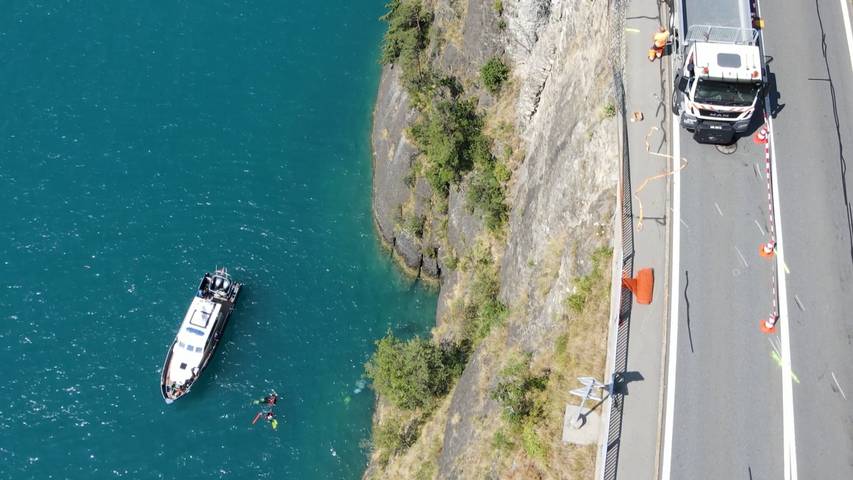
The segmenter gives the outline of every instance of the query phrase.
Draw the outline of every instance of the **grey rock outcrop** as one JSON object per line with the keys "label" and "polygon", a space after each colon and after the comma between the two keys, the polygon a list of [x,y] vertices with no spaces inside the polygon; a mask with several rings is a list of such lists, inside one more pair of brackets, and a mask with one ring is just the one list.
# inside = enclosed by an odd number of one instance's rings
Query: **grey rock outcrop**
{"label": "grey rock outcrop", "polygon": [[[607,37],[609,28],[607,2],[583,0],[503,0],[504,11],[500,21],[491,1],[437,0],[433,2],[439,28],[461,14],[461,39],[445,45],[434,60],[438,66],[476,85],[479,67],[493,54],[506,58],[520,87],[515,120],[526,153],[520,166],[513,173],[508,194],[510,209],[505,251],[500,264],[501,297],[511,308],[505,350],[519,349],[536,355],[551,348],[575,276],[589,272],[585,261],[602,241],[597,239],[604,223],[609,229],[617,179],[616,121],[603,115],[603,107],[612,99]],[[404,183],[416,150],[405,138],[404,129],[415,116],[396,72],[388,67],[383,72],[374,118],[374,213],[379,231],[410,267],[442,278],[436,319],[440,324],[449,314],[462,274],[441,267],[444,256],[464,255],[484,229],[482,219],[466,207],[464,186],[451,189],[447,207],[446,238],[448,251],[442,251],[427,238],[419,239],[399,227],[399,219],[406,202],[418,214],[430,201]],[[463,460],[489,441],[480,425],[498,417],[497,405],[485,394],[497,381],[495,353],[482,350],[475,351],[451,398],[438,465],[438,478],[468,478]],[[483,107],[493,100],[487,93],[475,90]]]}
{"label": "grey rock outcrop", "polygon": [[402,84],[399,70],[391,67],[384,67],[381,77],[379,91],[374,111],[374,120],[372,136],[373,156],[373,215],[380,235],[383,241],[409,270],[431,277],[439,277],[441,269],[435,254],[435,247],[431,247],[414,233],[405,229],[402,224],[404,205],[411,203],[412,215],[424,215],[429,206],[431,193],[429,185],[421,179],[412,189],[407,182],[418,149],[406,138],[405,131],[411,122],[417,118],[417,111],[410,106],[408,94]]}
{"label": "grey rock outcrop", "polygon": [[404,181],[410,170],[413,157],[416,153],[416,149],[407,139],[403,132],[411,121],[416,118],[417,112],[410,106],[408,96],[400,80],[400,71],[386,66],[382,72],[378,94],[374,111],[374,123],[372,135],[373,157],[373,213],[380,234],[385,242],[394,245],[396,236],[395,229],[403,204],[408,198],[411,191]]}
{"label": "grey rock outcrop", "polygon": [[[604,118],[601,112],[611,95],[610,69],[607,60],[608,46],[604,41],[590,42],[589,33],[608,31],[606,3],[581,0],[519,0],[504,2],[509,34],[507,49],[514,63],[513,70],[521,83],[517,122],[527,153],[521,166],[514,173],[509,196],[512,202],[506,250],[501,263],[501,294],[504,301],[520,314],[511,316],[506,348],[517,348],[534,354],[554,347],[551,343],[565,307],[564,300],[571,291],[571,278],[588,272],[589,266],[583,262],[600,243],[595,241],[601,223],[609,225],[617,179],[616,121]],[[439,478],[465,478],[464,466],[454,460],[469,457],[469,450],[490,439],[478,437],[479,430],[472,428],[463,434],[464,422],[453,423],[453,419],[494,418],[498,415],[494,402],[478,401],[464,385],[473,374],[468,369],[479,370],[477,359],[484,353],[477,351],[454,393],[439,464]],[[493,372],[487,384],[492,385],[497,381]]]}
{"label": "grey rock outcrop", "polygon": [[[510,341],[517,341],[527,349],[539,347],[539,339],[546,337],[563,308],[562,302],[570,288],[570,278],[587,271],[580,259],[587,259],[597,244],[593,241],[601,223],[609,223],[617,180],[616,120],[605,118],[602,112],[606,104],[612,101],[608,45],[605,41],[591,42],[588,36],[591,32],[607,32],[609,24],[605,6],[601,3],[556,0],[552,2],[539,1],[520,1],[534,11],[533,20],[526,22],[535,32],[514,31],[519,39],[538,38],[531,51],[516,50],[517,59],[527,61],[520,105],[537,105],[528,119],[520,118],[523,136],[528,146],[527,157],[517,172],[512,196],[515,200],[510,217],[510,233],[502,267],[502,292],[507,301],[524,297],[529,300],[527,321],[511,331]],[[538,291],[543,264],[559,262],[559,266],[546,265],[558,273],[553,285],[548,292]],[[540,18],[544,11],[548,13],[547,22]]]}
{"label": "grey rock outcrop", "polygon": [[[476,78],[480,67],[491,57],[502,54],[505,50],[505,46],[501,30],[499,26],[499,19],[494,10],[493,1],[470,1],[464,2],[445,0],[439,0],[437,3],[443,24],[460,23],[461,35],[461,41],[449,43],[443,47],[436,61],[437,65],[446,73],[459,77],[467,77],[472,80]],[[454,18],[460,13],[465,13],[461,19]],[[458,4],[455,9],[452,4]]]}

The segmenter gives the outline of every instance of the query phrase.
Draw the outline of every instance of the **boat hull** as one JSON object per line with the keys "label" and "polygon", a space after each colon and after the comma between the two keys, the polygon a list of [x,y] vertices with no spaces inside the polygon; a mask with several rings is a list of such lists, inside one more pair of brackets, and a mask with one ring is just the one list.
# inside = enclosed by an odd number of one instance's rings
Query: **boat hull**
{"label": "boat hull", "polygon": [[[193,327],[185,328],[189,325],[199,325],[195,323],[186,323],[192,312],[188,312],[186,320],[168,350],[161,373],[161,394],[165,402],[169,404],[186,395],[201,376],[212,358],[221,340],[236,303],[242,285],[237,283],[231,283],[226,292],[206,290],[206,281],[212,274],[206,274],[199,287],[197,296],[191,305],[191,309],[200,302],[217,312],[211,323],[206,323],[205,332]],[[190,367],[191,373],[190,377],[176,382],[171,370],[175,368],[173,360],[176,350],[186,346],[179,339],[183,329],[193,330],[196,335],[203,334],[206,341],[201,357]],[[222,274],[227,275],[224,271],[217,271],[214,275]],[[181,369],[188,367],[186,363],[181,363]],[[203,320],[208,321],[207,316]]]}

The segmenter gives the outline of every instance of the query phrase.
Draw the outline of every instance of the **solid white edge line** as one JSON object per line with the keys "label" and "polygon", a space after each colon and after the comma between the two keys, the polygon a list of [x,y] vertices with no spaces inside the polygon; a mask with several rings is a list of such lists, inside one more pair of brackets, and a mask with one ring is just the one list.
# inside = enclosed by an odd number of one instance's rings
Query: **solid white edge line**
{"label": "solid white edge line", "polygon": [[851,64],[851,70],[853,70],[853,29],[851,29],[851,24],[849,11],[847,3],[847,0],[840,0],[842,12],[842,18],[845,30],[846,38]]}
{"label": "solid white edge line", "polygon": [[[782,372],[783,432],[783,471],[785,480],[798,480],[795,433],[791,360],[790,333],[788,326],[788,305],[786,272],[781,267],[785,267],[783,235],[781,220],[781,211],[775,139],[772,117],[768,114],[767,119],[770,135],[769,134],[774,220],[776,231],[776,244],[777,278],[779,309],[779,317],[778,321],[781,340]],[[762,56],[766,56],[766,40],[763,28],[760,32]],[[765,111],[770,113],[770,104],[769,97],[765,97]],[[762,15],[760,0],[756,0],[757,14]]]}
{"label": "solid white edge line", "polygon": [[680,232],[681,228],[680,205],[680,170],[678,166],[681,160],[680,147],[680,129],[679,122],[680,116],[673,113],[672,131],[673,145],[673,199],[672,210],[673,220],[670,224],[674,226],[672,235],[671,278],[671,303],[669,329],[669,342],[667,360],[666,406],[661,480],[670,480],[671,472],[673,430],[674,418],[677,350],[680,277]]}
{"label": "solid white edge line", "polygon": [[[782,357],[782,390],[783,412],[783,442],[786,480],[798,480],[794,416],[790,337],[790,331],[788,327],[788,305],[786,281],[786,274],[781,268],[777,268],[778,293],[779,301],[779,317]],[[784,247],[781,220],[779,192],[774,138],[775,134],[772,124],[772,118],[768,117],[771,134],[770,138],[771,152],[771,167],[774,210],[774,220],[776,228],[777,242],[777,266],[786,265],[784,258]]]}

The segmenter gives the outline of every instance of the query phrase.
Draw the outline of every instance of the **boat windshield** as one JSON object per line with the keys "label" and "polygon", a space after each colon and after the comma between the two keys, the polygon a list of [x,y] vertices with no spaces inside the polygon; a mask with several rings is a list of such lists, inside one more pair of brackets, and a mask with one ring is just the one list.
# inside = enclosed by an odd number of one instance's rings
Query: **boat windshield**
{"label": "boat windshield", "polygon": [[705,103],[724,106],[751,106],[759,90],[759,83],[724,82],[715,80],[700,78],[697,85],[695,95],[695,101],[701,103]]}
{"label": "boat windshield", "polygon": [[204,332],[198,329],[191,327],[186,327],[186,330],[189,331],[189,332],[200,336],[204,336]]}

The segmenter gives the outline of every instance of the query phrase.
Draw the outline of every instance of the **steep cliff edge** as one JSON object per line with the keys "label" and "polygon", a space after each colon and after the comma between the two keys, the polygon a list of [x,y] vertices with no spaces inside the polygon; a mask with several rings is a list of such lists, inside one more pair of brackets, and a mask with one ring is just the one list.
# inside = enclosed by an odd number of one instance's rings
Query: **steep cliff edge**
{"label": "steep cliff edge", "polygon": [[[412,105],[398,68],[384,67],[374,118],[374,212],[379,233],[410,269],[441,278],[435,340],[473,340],[473,349],[455,386],[431,408],[407,415],[406,442],[383,455],[374,454],[366,476],[380,478],[587,478],[594,451],[562,445],[559,438],[566,390],[578,372],[602,377],[606,313],[606,282],[600,279],[609,242],[617,178],[617,146],[607,39],[612,19],[607,2],[595,0],[438,0],[423,3],[434,13],[427,56],[432,67],[459,80],[467,96],[476,98],[497,164],[512,174],[501,178],[508,214],[501,228],[486,228],[483,213],[466,202],[477,169],[462,176],[440,200],[424,179],[418,161],[419,149],[405,131],[420,114]],[[484,87],[481,68],[491,58],[499,57],[510,66],[512,77],[498,93]],[[490,303],[484,310],[502,312],[483,328],[482,312],[476,310],[484,298]],[[529,410],[522,418],[506,413],[514,400]],[[391,414],[381,407],[377,414],[375,432]],[[473,321],[481,334],[470,334]],[[499,301],[489,300],[492,287]],[[418,229],[420,217],[428,224]]]}

